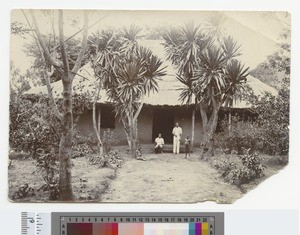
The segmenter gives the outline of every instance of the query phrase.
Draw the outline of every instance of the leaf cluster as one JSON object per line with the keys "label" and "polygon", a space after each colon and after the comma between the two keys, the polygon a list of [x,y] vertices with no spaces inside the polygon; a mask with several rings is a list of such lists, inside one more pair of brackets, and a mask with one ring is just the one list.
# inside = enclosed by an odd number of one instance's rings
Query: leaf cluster
{"label": "leaf cluster", "polygon": [[240,53],[241,45],[230,36],[222,38],[222,41],[219,40],[215,41],[214,34],[209,33],[205,28],[193,23],[189,23],[182,27],[170,29],[164,36],[164,45],[167,57],[177,68],[177,79],[186,86],[179,97],[181,101],[188,104],[193,102],[192,97],[194,94],[197,102],[202,103],[207,106],[210,106],[214,103],[224,103],[228,105],[232,102],[234,94],[240,89],[246,81],[249,68],[246,68],[235,58],[242,54]]}
{"label": "leaf cluster", "polygon": [[94,71],[99,81],[99,85],[106,90],[110,98],[115,105],[117,115],[121,116],[131,108],[136,111],[138,105],[144,96],[158,91],[158,86],[157,79],[158,79],[166,74],[162,65],[163,61],[153,54],[150,49],[143,47],[138,44],[138,40],[141,38],[140,34],[141,30],[138,26],[132,25],[128,28],[124,28],[117,32],[110,29],[103,30],[89,37],[89,52],[92,60]]}

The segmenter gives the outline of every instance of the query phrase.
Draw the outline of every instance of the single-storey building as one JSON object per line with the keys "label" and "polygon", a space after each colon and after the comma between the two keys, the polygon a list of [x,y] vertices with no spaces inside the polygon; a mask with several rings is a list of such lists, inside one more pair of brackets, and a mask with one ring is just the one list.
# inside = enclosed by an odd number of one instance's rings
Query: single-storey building
{"label": "single-storey building", "polygon": [[[191,105],[187,106],[181,103],[179,96],[183,85],[176,78],[176,71],[168,61],[164,61],[163,66],[166,66],[167,75],[158,80],[159,89],[158,93],[154,93],[143,98],[144,105],[138,118],[139,139],[141,144],[151,144],[160,132],[166,143],[172,143],[172,129],[177,121],[182,128],[184,137],[188,135],[192,137],[193,122],[195,127],[194,138],[194,144],[200,144],[203,135],[201,117],[200,113],[196,111],[194,116],[193,113],[196,105]],[[100,98],[97,103],[97,110],[101,109],[101,131],[111,128],[119,144],[126,144],[127,142],[122,122],[115,116],[112,105],[106,94],[106,90],[101,90],[100,94]],[[90,64],[87,64],[80,69],[73,82],[74,94],[93,94],[95,90],[95,83],[96,79],[93,74],[93,70]],[[235,100],[231,108],[221,108],[219,117],[222,119],[228,117],[229,111],[233,116],[236,112],[241,116],[249,117],[253,114],[250,109],[250,104],[243,100]],[[277,94],[277,90],[271,87],[257,79],[249,75],[247,79],[248,84],[253,90],[256,95],[260,95],[267,91],[275,95]],[[79,121],[77,127],[83,135],[87,135],[93,133],[92,118],[92,110],[86,110],[86,112],[79,117]],[[140,43],[146,46],[153,51],[154,54],[161,58],[165,58],[163,47],[158,40],[145,40]],[[51,84],[55,98],[61,98],[62,90],[62,85],[60,80]],[[47,91],[46,87],[35,87],[26,92],[28,94],[36,94],[47,95]]]}

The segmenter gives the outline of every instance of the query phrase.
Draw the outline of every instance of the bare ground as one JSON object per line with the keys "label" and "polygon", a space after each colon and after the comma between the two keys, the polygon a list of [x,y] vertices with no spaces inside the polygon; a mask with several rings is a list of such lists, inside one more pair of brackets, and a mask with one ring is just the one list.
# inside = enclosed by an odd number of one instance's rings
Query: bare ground
{"label": "bare ground", "polygon": [[189,159],[185,159],[183,154],[174,155],[167,153],[155,155],[151,154],[146,155],[146,161],[132,160],[127,161],[125,165],[118,171],[117,178],[111,184],[108,190],[103,194],[101,198],[103,202],[160,202],[169,203],[173,202],[180,203],[190,203],[202,201],[216,201],[220,203],[230,203],[242,196],[241,190],[237,187],[223,181],[219,176],[218,172],[210,166],[208,162],[204,161],[199,161],[197,155],[193,153]]}
{"label": "bare ground", "polygon": [[[87,161],[85,157],[79,157],[81,158],[72,159],[72,184],[74,199],[77,202],[87,202],[99,201],[102,193],[108,188],[110,181],[114,180],[116,176],[116,170],[109,168],[100,168],[96,165],[90,165]],[[27,159],[25,160],[13,160],[13,167],[9,171],[8,179],[9,181],[9,199],[16,202],[42,202],[49,201],[48,197],[49,193],[41,191],[37,191],[44,183],[40,173],[33,173],[36,169],[36,161]],[[35,196],[28,197],[20,199],[13,199],[14,194],[18,189],[20,187],[26,183],[30,185],[29,186],[35,189]]]}
{"label": "bare ground", "polygon": [[[243,185],[242,189],[235,186],[224,181],[219,172],[210,165],[209,161],[199,160],[197,152],[191,155],[190,159],[184,159],[184,154],[176,154],[166,153],[157,155],[156,154],[144,154],[146,161],[142,161],[129,158],[128,154],[122,154],[124,158],[125,162],[123,166],[117,170],[109,168],[100,168],[96,165],[90,165],[84,157],[72,159],[72,183],[75,202],[131,202],[188,203],[208,201],[215,201],[219,203],[232,203],[248,191],[254,188],[261,182],[285,167],[276,163],[273,156],[265,156],[265,163],[267,167],[263,178],[257,179],[247,184]],[[35,164],[35,160],[26,159],[26,160],[17,159],[12,161],[12,166],[9,170],[9,197],[11,200],[14,193],[21,186],[27,183],[36,190],[42,186],[43,180],[39,173],[33,173],[36,169]],[[13,200],[17,202],[44,202],[49,201],[48,196],[49,192],[36,191],[36,196]],[[218,155],[213,158],[217,159],[222,156]]]}

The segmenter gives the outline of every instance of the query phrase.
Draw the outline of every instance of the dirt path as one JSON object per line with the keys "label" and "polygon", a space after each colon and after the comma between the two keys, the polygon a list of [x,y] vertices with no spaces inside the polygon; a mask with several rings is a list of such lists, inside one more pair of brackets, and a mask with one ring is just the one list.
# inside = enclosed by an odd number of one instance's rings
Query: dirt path
{"label": "dirt path", "polygon": [[124,165],[119,171],[116,178],[111,184],[108,190],[103,194],[101,198],[103,202],[171,202],[182,203],[206,201],[216,201],[220,203],[231,203],[243,195],[237,187],[224,182],[215,169],[213,169],[206,161],[199,161],[195,155],[191,155],[190,159],[185,159],[183,154],[176,155],[168,153],[156,155],[152,154],[146,155],[147,161],[129,160]]}

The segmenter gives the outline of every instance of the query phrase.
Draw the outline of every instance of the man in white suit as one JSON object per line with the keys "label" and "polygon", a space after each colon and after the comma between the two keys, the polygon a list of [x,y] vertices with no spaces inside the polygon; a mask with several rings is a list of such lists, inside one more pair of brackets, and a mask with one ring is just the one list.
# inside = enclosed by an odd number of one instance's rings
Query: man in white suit
{"label": "man in white suit", "polygon": [[183,128],[179,127],[179,123],[177,122],[174,127],[172,132],[173,136],[173,153],[175,154],[179,153],[180,147],[180,141],[182,133],[182,129]]}

